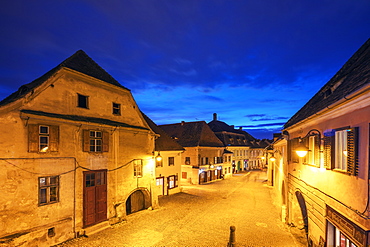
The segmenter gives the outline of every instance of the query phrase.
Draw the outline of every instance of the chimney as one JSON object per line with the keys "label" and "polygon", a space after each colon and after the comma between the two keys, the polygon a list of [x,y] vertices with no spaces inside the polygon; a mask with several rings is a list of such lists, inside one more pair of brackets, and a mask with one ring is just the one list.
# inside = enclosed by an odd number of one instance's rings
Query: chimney
{"label": "chimney", "polygon": [[213,121],[217,121],[217,113],[213,113]]}

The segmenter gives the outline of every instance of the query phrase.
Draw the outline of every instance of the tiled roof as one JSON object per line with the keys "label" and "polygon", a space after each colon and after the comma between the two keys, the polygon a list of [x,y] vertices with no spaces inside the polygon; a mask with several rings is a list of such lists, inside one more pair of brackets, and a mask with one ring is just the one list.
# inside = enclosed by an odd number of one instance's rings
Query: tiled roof
{"label": "tiled roof", "polygon": [[205,121],[200,121],[196,122],[184,122],[175,124],[163,125],[158,126],[163,129],[169,136],[178,142],[181,146],[186,147],[194,147],[198,146],[211,147],[224,147],[224,144],[218,139],[214,133],[209,127]]}
{"label": "tiled roof", "polygon": [[216,136],[223,142],[225,146],[249,146],[250,141],[256,141],[257,139],[255,138],[247,132],[240,129],[234,129],[234,127],[229,125],[224,122],[215,119],[208,123],[208,125],[214,133],[215,132]]}
{"label": "tiled roof", "polygon": [[26,110],[21,110],[21,113],[30,114],[41,116],[44,116],[52,118],[64,119],[66,120],[83,122],[101,124],[117,127],[125,127],[139,129],[148,130],[148,128],[126,124],[126,123],[114,121],[107,119],[100,118],[90,117],[75,115],[60,114],[43,112],[42,111]]}
{"label": "tiled roof", "polygon": [[46,73],[42,76],[27,84],[23,85],[15,92],[6,98],[0,101],[0,106],[14,101],[22,97],[29,92],[35,88],[39,86],[59,70],[62,68],[68,68],[90,76],[95,78],[106,82],[121,88],[128,89],[124,87],[102,68],[83,51],[79,50],[71,56],[54,68]]}
{"label": "tiled roof", "polygon": [[344,65],[310,100],[294,115],[290,118],[284,126],[285,129],[309,117],[342,99],[352,93],[369,84],[370,80],[370,39],[368,39],[359,49]]}
{"label": "tiled roof", "polygon": [[155,133],[160,135],[160,137],[155,140],[155,151],[180,151],[185,150],[180,144],[175,141],[169,136],[168,136],[166,132],[156,125],[148,116],[143,113],[142,114],[149,126]]}

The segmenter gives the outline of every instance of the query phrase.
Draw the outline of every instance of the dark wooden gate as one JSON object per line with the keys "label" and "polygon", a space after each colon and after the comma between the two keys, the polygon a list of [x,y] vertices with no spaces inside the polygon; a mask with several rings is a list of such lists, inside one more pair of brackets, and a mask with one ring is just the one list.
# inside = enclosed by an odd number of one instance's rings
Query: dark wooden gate
{"label": "dark wooden gate", "polygon": [[133,192],[128,198],[126,202],[126,215],[131,214],[145,209],[145,198],[143,192],[140,190],[136,190],[138,191]]}
{"label": "dark wooden gate", "polygon": [[83,221],[84,223],[84,227],[88,226],[93,225],[106,220],[107,218],[107,176],[106,170],[101,170],[97,171],[88,171],[84,172],[84,177],[83,200],[83,213],[84,217]]}

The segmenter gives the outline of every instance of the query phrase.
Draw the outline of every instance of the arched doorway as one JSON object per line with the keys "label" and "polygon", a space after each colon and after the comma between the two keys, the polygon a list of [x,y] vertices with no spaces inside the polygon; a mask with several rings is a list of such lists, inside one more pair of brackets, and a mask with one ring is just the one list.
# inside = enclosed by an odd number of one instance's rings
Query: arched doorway
{"label": "arched doorway", "polygon": [[137,189],[127,198],[126,203],[126,213],[127,215],[146,209],[149,207],[150,207],[150,195],[148,191],[143,189]]}
{"label": "arched doorway", "polygon": [[300,191],[296,191],[295,194],[296,196],[301,210],[302,216],[304,223],[304,227],[306,235],[307,237],[308,235],[308,217],[306,205],[305,200],[301,192]]}

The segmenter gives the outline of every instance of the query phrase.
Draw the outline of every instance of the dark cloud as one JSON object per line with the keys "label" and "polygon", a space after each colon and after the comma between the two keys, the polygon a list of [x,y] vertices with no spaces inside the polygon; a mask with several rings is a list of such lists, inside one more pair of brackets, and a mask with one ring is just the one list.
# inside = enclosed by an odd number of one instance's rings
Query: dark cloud
{"label": "dark cloud", "polygon": [[343,0],[334,1],[280,1],[178,0],[113,0],[108,2],[97,0],[64,1],[60,2],[42,0],[38,1],[5,1],[0,9],[0,27],[2,52],[0,56],[0,101],[23,84],[30,82],[47,72],[76,51],[82,49],[123,85],[131,89],[141,109],[148,111],[153,119],[169,122],[210,118],[213,112],[222,113],[228,124],[252,126],[257,121],[263,125],[278,120],[286,120],[310,99],[369,37],[370,19],[368,15],[370,0],[349,1]]}

